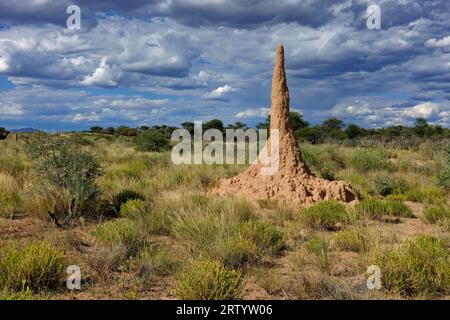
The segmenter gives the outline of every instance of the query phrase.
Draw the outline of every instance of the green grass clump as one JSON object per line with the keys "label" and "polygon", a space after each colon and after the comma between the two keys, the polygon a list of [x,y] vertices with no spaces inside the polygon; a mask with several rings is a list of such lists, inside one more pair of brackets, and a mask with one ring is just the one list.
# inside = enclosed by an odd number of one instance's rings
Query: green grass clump
{"label": "green grass clump", "polygon": [[419,189],[415,188],[411,188],[405,192],[405,196],[407,200],[411,201],[415,201],[430,204],[436,204],[434,205],[444,204],[447,200],[446,196],[443,190],[437,187],[431,186],[423,187]]}
{"label": "green grass clump", "polygon": [[131,199],[121,205],[120,210],[120,214],[122,217],[131,218],[135,218],[143,215],[147,211],[147,207],[146,202],[140,199]]}
{"label": "green grass clump", "polygon": [[339,232],[334,235],[334,240],[337,247],[342,250],[347,251],[360,252],[364,252],[368,251],[369,247],[369,243],[370,243],[368,235],[362,230],[358,229],[351,229],[349,230],[344,230]]}
{"label": "green grass clump", "polygon": [[184,271],[179,277],[179,285],[176,290],[177,297],[181,299],[194,300],[236,300],[242,298],[243,284],[243,276],[241,271],[237,271],[223,266],[219,261],[207,260],[201,260],[195,262]]}
{"label": "green grass clump", "polygon": [[450,209],[442,205],[440,206],[436,206],[426,207],[423,212],[423,219],[426,223],[430,223],[431,224],[444,222],[450,220]]}
{"label": "green grass clump", "polygon": [[23,247],[11,246],[7,246],[1,249],[0,254],[0,287],[16,291],[24,290],[22,288],[29,288],[33,290],[51,289],[56,288],[61,284],[64,278],[66,262],[63,253],[58,250],[50,244],[42,241],[35,241]]}
{"label": "green grass clump", "polygon": [[444,242],[435,237],[429,236],[422,236],[414,240],[409,241],[400,247],[387,252],[379,256],[375,263],[380,266],[381,270],[383,286],[389,291],[407,297],[436,295],[450,293],[450,271],[449,252]]}
{"label": "green grass clump", "polygon": [[305,248],[311,253],[315,256],[318,267],[323,271],[329,271],[331,266],[330,251],[329,241],[322,237],[318,236],[314,236],[305,243]]}
{"label": "green grass clump", "polygon": [[300,216],[301,220],[308,226],[316,230],[327,230],[334,229],[337,223],[343,223],[347,221],[348,217],[348,213],[345,205],[334,200],[328,200],[317,203],[310,207],[300,210]]}
{"label": "green grass clump", "polygon": [[364,216],[370,219],[379,220],[385,217],[402,217],[407,218],[413,217],[413,213],[411,209],[402,202],[401,201],[389,199],[390,200],[380,200],[372,198],[368,198],[359,202],[355,207],[356,212],[360,216]]}
{"label": "green grass clump", "polygon": [[238,230],[240,237],[254,244],[257,249],[259,254],[274,253],[279,252],[284,249],[286,245],[284,237],[284,234],[271,224],[267,222],[258,221],[250,220],[239,225]]}
{"label": "green grass clump", "polygon": [[145,244],[145,240],[144,236],[136,223],[128,219],[123,218],[106,222],[99,226],[97,228],[94,233],[94,236],[100,241],[105,244],[112,246],[122,245],[126,247],[127,251],[131,256],[138,252],[141,247]]}
{"label": "green grass clump", "polygon": [[388,168],[388,157],[389,155],[387,151],[383,149],[363,148],[357,148],[353,153],[348,160],[348,165],[361,173],[366,173],[369,171],[376,171],[383,170]]}

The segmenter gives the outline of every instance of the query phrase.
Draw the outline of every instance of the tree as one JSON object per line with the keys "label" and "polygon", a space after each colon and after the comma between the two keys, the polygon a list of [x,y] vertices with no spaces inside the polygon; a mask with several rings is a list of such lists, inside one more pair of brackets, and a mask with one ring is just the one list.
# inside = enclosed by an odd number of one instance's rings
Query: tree
{"label": "tree", "polygon": [[329,118],[323,122],[322,126],[326,131],[341,130],[345,127],[345,126],[344,122],[339,119],[335,118]]}
{"label": "tree", "polygon": [[133,128],[129,128],[128,126],[119,126],[115,131],[115,132],[117,135],[128,136],[135,136],[139,133],[138,132],[137,130]]}
{"label": "tree", "polygon": [[414,127],[413,129],[416,134],[420,136],[424,136],[426,132],[429,127],[427,120],[424,118],[417,118],[415,121]]}
{"label": "tree", "polygon": [[138,150],[146,152],[160,152],[169,148],[170,144],[168,137],[162,132],[158,130],[154,129],[149,129],[134,138],[134,143]]}
{"label": "tree", "polygon": [[227,127],[227,129],[246,129],[249,127],[244,123],[240,122],[236,122],[233,124],[229,124]]}
{"label": "tree", "polygon": [[209,129],[216,129],[222,131],[224,130],[224,126],[222,121],[218,119],[214,119],[212,120],[207,122],[203,124],[203,131],[205,131]]}
{"label": "tree", "polygon": [[95,132],[102,132],[103,130],[103,128],[99,126],[92,126],[90,129],[90,131]]}
{"label": "tree", "polygon": [[345,132],[345,133],[349,139],[354,139],[364,134],[364,129],[355,124],[349,124],[346,129]]}
{"label": "tree", "polygon": [[299,129],[304,128],[309,126],[309,123],[303,119],[303,115],[300,113],[295,111],[291,111],[289,114],[293,130],[296,131]]}
{"label": "tree", "polygon": [[186,130],[192,135],[194,134],[194,123],[192,122],[184,122],[182,123],[181,124],[182,128],[184,128]]}
{"label": "tree", "polygon": [[[71,221],[72,218],[90,213],[94,206],[96,198],[101,191],[95,182],[96,177],[101,174],[100,166],[92,155],[84,150],[77,144],[75,139],[55,134],[49,134],[42,132],[37,132],[27,137],[26,144],[26,150],[28,155],[34,160],[33,167],[37,174],[46,180],[55,187],[56,191],[55,197],[58,199],[52,212],[48,212],[57,225],[64,225]],[[64,218],[62,222],[59,219],[62,214]]]}
{"label": "tree", "polygon": [[304,140],[314,144],[320,143],[322,140],[323,135],[322,128],[319,126],[314,126],[312,127],[308,127],[302,128],[296,131],[297,136],[302,140]]}
{"label": "tree", "polygon": [[115,128],[111,127],[108,127],[106,128],[102,131],[106,134],[110,134],[111,135],[115,133]]}
{"label": "tree", "polygon": [[10,132],[5,129],[6,128],[0,127],[0,140],[3,140],[7,138],[7,137]]}

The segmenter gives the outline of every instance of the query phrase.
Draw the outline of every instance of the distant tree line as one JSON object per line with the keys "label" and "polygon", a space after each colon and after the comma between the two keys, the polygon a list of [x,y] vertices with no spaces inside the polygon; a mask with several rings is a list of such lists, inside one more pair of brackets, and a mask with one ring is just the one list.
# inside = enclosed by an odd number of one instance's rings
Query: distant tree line
{"label": "distant tree line", "polygon": [[[313,144],[331,140],[355,140],[359,138],[379,138],[387,141],[402,138],[426,138],[435,139],[450,138],[450,129],[437,125],[430,125],[425,118],[417,118],[414,125],[410,127],[400,125],[383,128],[367,129],[351,123],[346,125],[342,120],[335,118],[329,118],[319,125],[310,125],[299,112],[292,111],[290,115],[292,127],[298,138],[303,141],[307,141]],[[125,126],[103,128],[98,126],[92,127],[90,131],[94,132],[122,136],[136,136],[147,131],[158,131],[168,138],[177,127],[164,125],[156,125],[151,127],[145,126],[141,126],[137,128],[132,128]],[[225,133],[225,129],[246,129],[250,128],[244,123],[238,122],[225,126],[221,120],[214,119],[207,122],[203,123],[203,130],[213,129],[217,129]],[[194,134],[194,122],[182,122],[181,127]],[[260,129],[269,128],[270,124],[270,117],[267,117],[265,121],[257,124],[255,128]]]}

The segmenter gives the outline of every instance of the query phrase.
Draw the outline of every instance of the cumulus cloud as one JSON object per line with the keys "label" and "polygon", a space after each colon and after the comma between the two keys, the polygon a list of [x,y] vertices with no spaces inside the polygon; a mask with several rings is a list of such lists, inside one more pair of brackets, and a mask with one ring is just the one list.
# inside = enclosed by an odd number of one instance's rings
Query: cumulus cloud
{"label": "cumulus cloud", "polygon": [[445,47],[450,46],[450,36],[448,36],[441,39],[437,39],[433,38],[430,39],[425,42],[425,45],[429,47]]}
{"label": "cumulus cloud", "polygon": [[236,114],[235,116],[238,118],[246,118],[263,117],[267,117],[270,113],[270,108],[260,108],[258,109],[247,109],[243,111]]}
{"label": "cumulus cloud", "polygon": [[224,96],[229,93],[232,92],[236,91],[237,89],[229,85],[226,85],[219,87],[206,94],[205,97],[207,99],[215,100],[216,99],[223,99]]}
{"label": "cumulus cloud", "polygon": [[[226,122],[247,116],[249,121],[262,115],[257,107],[270,105],[270,83],[275,46],[281,42],[285,45],[287,71],[292,105],[299,107],[311,123],[319,122],[328,116],[340,116],[347,122],[376,126],[413,121],[413,115],[426,114],[433,108],[420,106],[427,103],[440,106],[429,114],[430,120],[449,126],[447,110],[450,93],[450,60],[448,26],[450,19],[450,2],[442,0],[426,1],[363,0],[351,1],[312,0],[258,1],[249,1],[152,0],[111,1],[83,0],[77,1],[82,10],[83,29],[79,30],[65,30],[65,9],[71,0],[39,1],[25,0],[21,3],[0,0],[0,92],[10,111],[19,108],[24,113],[16,115],[16,120],[46,126],[57,121],[77,121],[78,126],[85,122],[137,123],[141,121],[173,123],[221,116]],[[382,30],[366,30],[364,14],[369,4],[380,4],[382,15]],[[37,99],[31,99],[30,86]],[[6,119],[6,111],[2,111],[1,120]],[[71,98],[75,92],[81,96],[76,99]],[[82,107],[78,101],[82,101],[90,107]],[[145,110],[141,118],[138,110]],[[56,94],[40,95],[47,92]]]}

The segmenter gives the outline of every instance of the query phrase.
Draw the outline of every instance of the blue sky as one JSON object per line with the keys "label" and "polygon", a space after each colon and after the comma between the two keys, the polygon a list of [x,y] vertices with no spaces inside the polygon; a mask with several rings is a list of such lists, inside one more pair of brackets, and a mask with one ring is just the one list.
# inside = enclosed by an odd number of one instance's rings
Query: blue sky
{"label": "blue sky", "polygon": [[[400,124],[409,125],[418,117],[425,117],[432,123],[450,127],[450,0],[241,0],[133,0],[129,1],[103,0],[32,0],[14,1],[0,0],[0,125],[8,128],[31,127],[51,130],[86,129],[93,125],[116,126],[123,124],[131,126],[161,124],[177,125],[181,122],[219,118],[227,123],[241,121],[251,125],[261,121],[267,116],[270,105],[270,85],[276,44],[284,43],[292,109],[302,112],[307,120],[315,124],[333,116],[367,127],[380,127]],[[76,3],[81,9],[81,30],[66,29],[66,7]],[[381,9],[381,30],[369,30],[366,26],[366,8],[374,3]]]}

